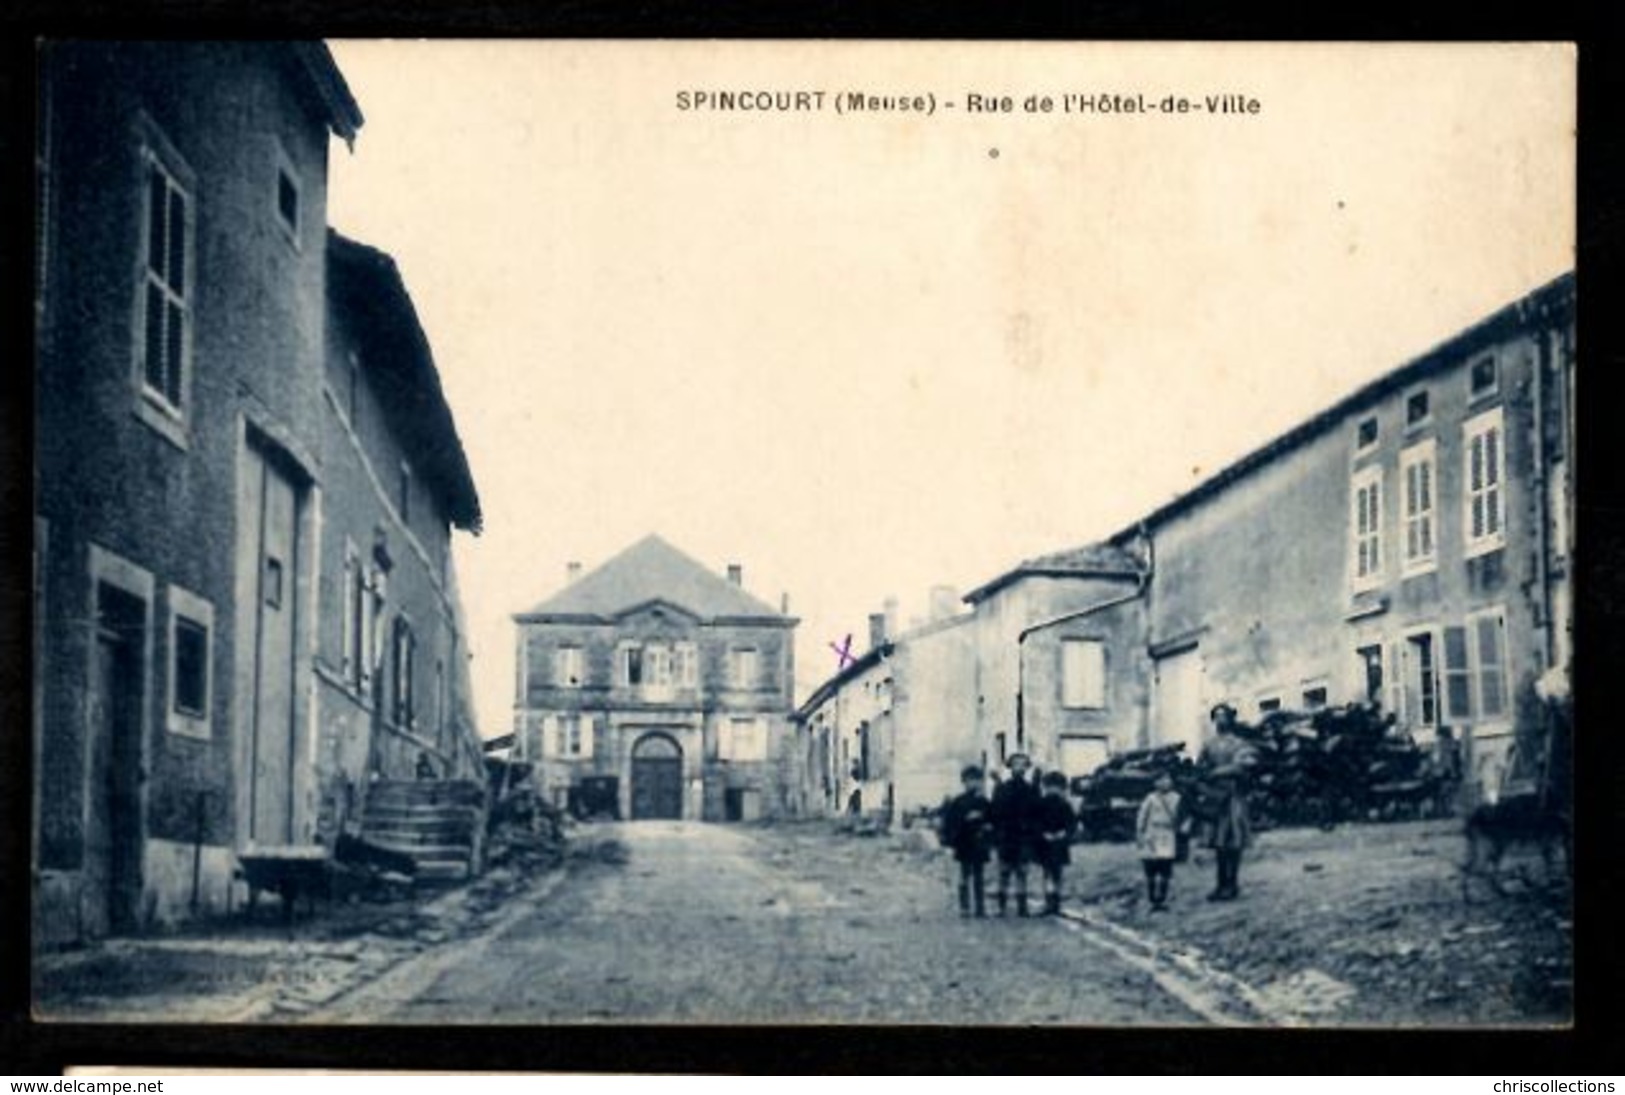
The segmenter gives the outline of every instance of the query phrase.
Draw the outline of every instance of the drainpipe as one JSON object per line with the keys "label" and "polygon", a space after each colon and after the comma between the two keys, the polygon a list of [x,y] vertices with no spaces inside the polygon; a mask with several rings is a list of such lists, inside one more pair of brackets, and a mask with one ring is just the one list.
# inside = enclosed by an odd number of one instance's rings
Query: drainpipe
{"label": "drainpipe", "polygon": [[1027,626],[1017,636],[1017,662],[1018,674],[1016,704],[1016,744],[1018,750],[1025,750],[1024,688],[1024,643],[1031,634],[1067,622],[1080,619],[1139,598],[1145,593],[1149,579],[1149,565],[1147,570],[1136,575],[1135,587],[1133,591],[1088,607],[1049,618]]}

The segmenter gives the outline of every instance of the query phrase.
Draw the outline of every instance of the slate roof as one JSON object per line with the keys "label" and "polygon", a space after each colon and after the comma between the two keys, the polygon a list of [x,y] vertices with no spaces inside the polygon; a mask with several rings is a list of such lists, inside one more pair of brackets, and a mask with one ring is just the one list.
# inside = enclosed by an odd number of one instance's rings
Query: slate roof
{"label": "slate roof", "polygon": [[1045,554],[1025,560],[964,596],[964,602],[974,604],[1020,578],[1032,576],[1067,577],[1087,576],[1136,577],[1145,569],[1138,559],[1120,546],[1107,542],[1098,542],[1083,546]]}
{"label": "slate roof", "polygon": [[652,533],[516,618],[522,620],[543,617],[594,617],[609,619],[626,611],[656,600],[672,604],[704,620],[749,618],[788,623],[795,622]]}

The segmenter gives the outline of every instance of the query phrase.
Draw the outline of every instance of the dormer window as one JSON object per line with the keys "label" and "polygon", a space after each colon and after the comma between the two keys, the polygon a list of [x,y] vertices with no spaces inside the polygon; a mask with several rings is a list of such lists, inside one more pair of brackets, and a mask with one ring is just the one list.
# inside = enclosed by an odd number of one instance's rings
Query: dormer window
{"label": "dormer window", "polygon": [[1498,363],[1494,355],[1486,355],[1472,362],[1469,372],[1469,394],[1471,399],[1481,399],[1495,394],[1499,387]]}

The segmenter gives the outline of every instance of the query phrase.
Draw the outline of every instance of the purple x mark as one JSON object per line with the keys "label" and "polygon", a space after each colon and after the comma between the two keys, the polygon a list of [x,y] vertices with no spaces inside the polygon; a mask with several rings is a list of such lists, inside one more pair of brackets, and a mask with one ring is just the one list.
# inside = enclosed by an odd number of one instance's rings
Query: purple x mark
{"label": "purple x mark", "polygon": [[845,669],[848,665],[853,663],[857,660],[851,651],[853,636],[848,632],[843,642],[839,645],[833,642],[829,643],[830,648],[835,651],[839,660],[838,672]]}

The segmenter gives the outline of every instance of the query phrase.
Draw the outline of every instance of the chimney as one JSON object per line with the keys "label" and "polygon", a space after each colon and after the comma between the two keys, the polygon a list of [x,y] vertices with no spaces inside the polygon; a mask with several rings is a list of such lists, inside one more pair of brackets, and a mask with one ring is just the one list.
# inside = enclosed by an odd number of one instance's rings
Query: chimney
{"label": "chimney", "polygon": [[581,562],[577,561],[571,561],[567,563],[567,583],[573,582],[580,577],[582,566]]}
{"label": "chimney", "polygon": [[788,592],[781,593],[780,612],[781,615],[788,616],[790,612],[790,598]]}
{"label": "chimney", "polygon": [[893,596],[885,598],[883,605],[885,620],[885,630],[887,638],[895,637],[898,633],[899,611],[899,603],[897,597]]}
{"label": "chimney", "polygon": [[742,565],[735,563],[731,563],[727,565],[727,579],[731,584],[742,587]]}
{"label": "chimney", "polygon": [[956,590],[952,585],[938,585],[931,587],[930,595],[929,622],[935,623],[955,615],[960,600]]}
{"label": "chimney", "polygon": [[884,613],[872,613],[868,616],[869,628],[869,646],[870,650],[877,649],[883,645],[888,636],[887,627],[887,619]]}

